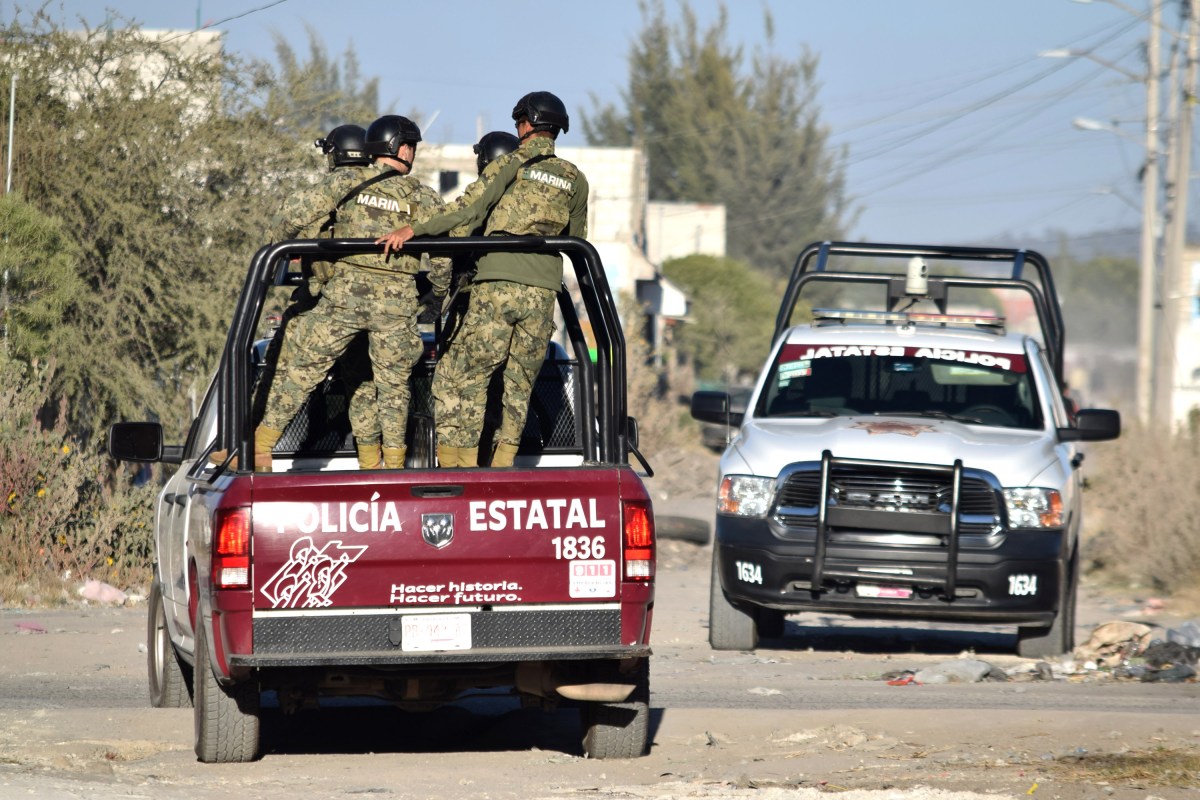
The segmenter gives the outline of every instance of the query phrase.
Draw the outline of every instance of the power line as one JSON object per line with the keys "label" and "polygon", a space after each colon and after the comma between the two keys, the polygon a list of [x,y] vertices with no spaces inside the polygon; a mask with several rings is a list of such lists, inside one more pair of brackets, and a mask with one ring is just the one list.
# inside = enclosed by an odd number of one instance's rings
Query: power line
{"label": "power line", "polygon": [[[852,130],[888,120],[919,107],[969,89],[975,88],[999,76],[1029,64],[1030,58],[1023,58],[983,76],[962,83],[947,91],[930,95],[914,103],[904,102],[901,109],[849,126],[846,130]],[[1055,73],[1066,65],[1056,65],[1030,80],[1021,82],[981,101],[973,102],[944,123],[948,124],[965,115],[994,104],[1012,94]],[[1092,33],[1086,34],[1068,43],[1069,45],[1097,35],[1104,34],[1104,38],[1092,45],[1090,49],[1106,44],[1118,38],[1134,27],[1135,21],[1107,25]],[[889,93],[889,98],[895,100],[895,94]]]}
{"label": "power line", "polygon": [[233,21],[238,20],[267,9],[289,2],[289,0],[274,0],[274,1],[219,20],[209,22],[203,25],[199,25],[194,31],[183,32],[172,37],[162,40],[164,42],[169,42],[179,38],[191,35],[196,32],[221,25]]}
{"label": "power line", "polygon": [[[1065,61],[993,94],[969,105],[959,112],[924,128],[900,140],[854,159],[852,163],[859,163],[892,151],[939,131],[947,126],[996,103],[1057,73],[1068,66],[1071,62]],[[1136,20],[1123,26],[1104,41],[1109,41],[1126,32],[1137,24]]]}

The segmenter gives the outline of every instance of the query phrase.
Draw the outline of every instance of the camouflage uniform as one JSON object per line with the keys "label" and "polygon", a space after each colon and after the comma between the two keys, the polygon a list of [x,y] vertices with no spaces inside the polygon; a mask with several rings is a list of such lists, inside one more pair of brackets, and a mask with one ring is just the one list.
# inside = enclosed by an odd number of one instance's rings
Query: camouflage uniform
{"label": "camouflage uniform", "polygon": [[[556,294],[562,283],[562,258],[557,254],[504,253],[492,251],[479,259],[469,308],[460,331],[436,371],[433,388],[439,442],[458,448],[477,448],[483,426],[489,380],[496,368],[504,368],[504,424],[496,442],[517,446],[534,384],[555,326],[553,320]],[[412,226],[414,235],[442,234],[464,225],[470,230],[485,222],[484,235],[541,236],[567,235],[587,237],[588,179],[574,164],[554,156],[554,140],[548,137],[532,135],[515,152],[493,159],[480,178],[488,184],[475,202]],[[528,160],[544,156],[534,164],[524,166]]]}
{"label": "camouflage uniform", "polygon": [[[384,447],[404,447],[409,403],[409,375],[424,351],[416,323],[417,295],[414,279],[423,262],[417,257],[402,255],[386,259],[380,254],[346,256],[325,285],[316,307],[295,319],[287,332],[261,426],[282,431],[360,331],[366,331],[374,384],[366,380],[358,386],[351,403],[351,422],[358,438],[372,436],[372,422],[366,406],[374,398]],[[389,230],[440,212],[445,206],[438,194],[412,177],[396,173],[365,188],[339,210],[335,232],[338,238],[373,238]],[[365,179],[392,170],[378,163],[369,167],[336,170],[322,186],[323,209],[331,209],[351,189]],[[444,288],[449,282],[449,259],[432,259],[429,278]],[[308,231],[324,217],[309,216],[303,227],[295,228],[297,218],[281,214],[287,226],[276,229],[281,233]],[[356,176],[349,183],[339,173]]]}
{"label": "camouflage uniform", "polygon": [[[333,238],[337,212],[336,205],[347,193],[377,173],[372,167],[363,165],[345,165],[335,168],[321,181],[306,188],[290,193],[273,219],[271,230],[272,242],[301,238]],[[308,285],[310,295],[314,298],[320,295],[323,286],[333,274],[335,265],[331,262],[313,262],[313,273]]]}
{"label": "camouflage uniform", "polygon": [[[453,257],[453,273],[451,287],[456,293],[453,298],[447,297],[443,309],[444,321],[441,334],[443,347],[457,334],[469,302],[471,282],[475,275],[476,267],[474,254],[468,253]],[[461,194],[447,205],[447,211],[456,212],[466,208],[481,197],[487,184],[487,179],[480,177],[468,185]],[[450,230],[450,236],[461,237],[483,235],[483,224],[472,227],[466,222]]]}

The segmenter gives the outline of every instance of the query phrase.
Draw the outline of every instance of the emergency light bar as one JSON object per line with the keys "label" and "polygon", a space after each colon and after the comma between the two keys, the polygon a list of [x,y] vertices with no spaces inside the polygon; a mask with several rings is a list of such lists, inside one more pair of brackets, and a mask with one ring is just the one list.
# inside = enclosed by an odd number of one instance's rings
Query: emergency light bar
{"label": "emergency light bar", "polygon": [[980,315],[961,315],[915,312],[894,312],[836,309],[814,309],[812,313],[815,321],[833,320],[847,322],[855,321],[939,325],[946,327],[980,327],[993,328],[1003,331],[1006,321],[1004,317]]}

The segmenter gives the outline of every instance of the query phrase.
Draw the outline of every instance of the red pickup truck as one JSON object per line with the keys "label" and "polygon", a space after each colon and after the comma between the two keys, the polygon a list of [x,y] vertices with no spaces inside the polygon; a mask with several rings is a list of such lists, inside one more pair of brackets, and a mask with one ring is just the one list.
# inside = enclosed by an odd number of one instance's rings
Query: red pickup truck
{"label": "red pickup truck", "polygon": [[[427,710],[476,690],[507,687],[525,703],[579,706],[583,753],[599,758],[640,756],[647,751],[650,635],[654,596],[655,540],[652,504],[629,454],[650,470],[636,450],[636,422],[627,416],[625,343],[598,253],[580,238],[510,238],[414,240],[405,249],[450,256],[491,250],[562,253],[573,267],[572,288],[559,291],[563,346],[553,345],[537,381],[516,464],[509,468],[436,469],[429,387],[438,351],[437,334],[414,374],[407,466],[405,470],[359,470],[347,417],[348,377],[333,368],[274,448],[274,473],[254,473],[252,433],[271,379],[274,353],[265,320],[306,277],[294,265],[380,249],[368,240],[299,240],[266,246],[255,255],[232,318],[220,364],[183,445],[164,445],[164,432],[157,422],[121,422],[110,429],[109,450],[118,459],[178,465],[159,495],[156,512],[156,563],[148,616],[149,685],[154,706],[195,706],[195,753],[204,762],[244,762],[260,756],[261,702],[267,691],[285,715],[338,696],[373,697],[407,708]],[[225,450],[230,456],[215,464],[212,453]]]}

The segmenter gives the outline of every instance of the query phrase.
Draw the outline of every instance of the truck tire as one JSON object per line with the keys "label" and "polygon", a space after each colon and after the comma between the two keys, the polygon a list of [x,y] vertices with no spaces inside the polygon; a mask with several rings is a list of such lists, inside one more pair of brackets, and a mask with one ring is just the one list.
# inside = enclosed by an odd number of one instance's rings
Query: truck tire
{"label": "truck tire", "polygon": [[208,635],[206,622],[200,618],[196,630],[195,699],[194,717],[195,723],[195,750],[198,760],[205,763],[250,762],[259,756],[260,730],[259,708],[260,696],[256,683],[244,682],[227,687],[218,682],[211,666],[207,641]]}
{"label": "truck tire", "polygon": [[192,668],[181,660],[171,640],[166,621],[165,601],[159,581],[155,579],[152,584],[148,602],[147,649],[148,682],[151,705],[156,708],[188,708],[192,707],[193,675]]}
{"label": "truck tire", "polygon": [[655,519],[655,535],[660,538],[687,541],[706,546],[712,539],[712,525],[711,521],[676,515],[656,514]]}
{"label": "truck tire", "polygon": [[1076,549],[1068,562],[1065,576],[1061,584],[1057,616],[1049,627],[1033,626],[1023,626],[1018,628],[1017,654],[1022,658],[1042,658],[1051,657],[1071,652],[1074,647],[1074,636],[1078,571],[1078,550]]}
{"label": "truck tire", "polygon": [[733,605],[726,597],[722,588],[720,577],[717,550],[714,546],[713,553],[710,593],[709,639],[711,648],[715,650],[729,650],[752,651],[757,647],[759,634],[756,614]]}
{"label": "truck tire", "polygon": [[618,703],[587,702],[582,705],[580,711],[583,750],[586,757],[598,759],[633,758],[644,756],[648,751],[649,717],[649,658],[641,658],[634,674],[636,683],[632,693],[626,701]]}

